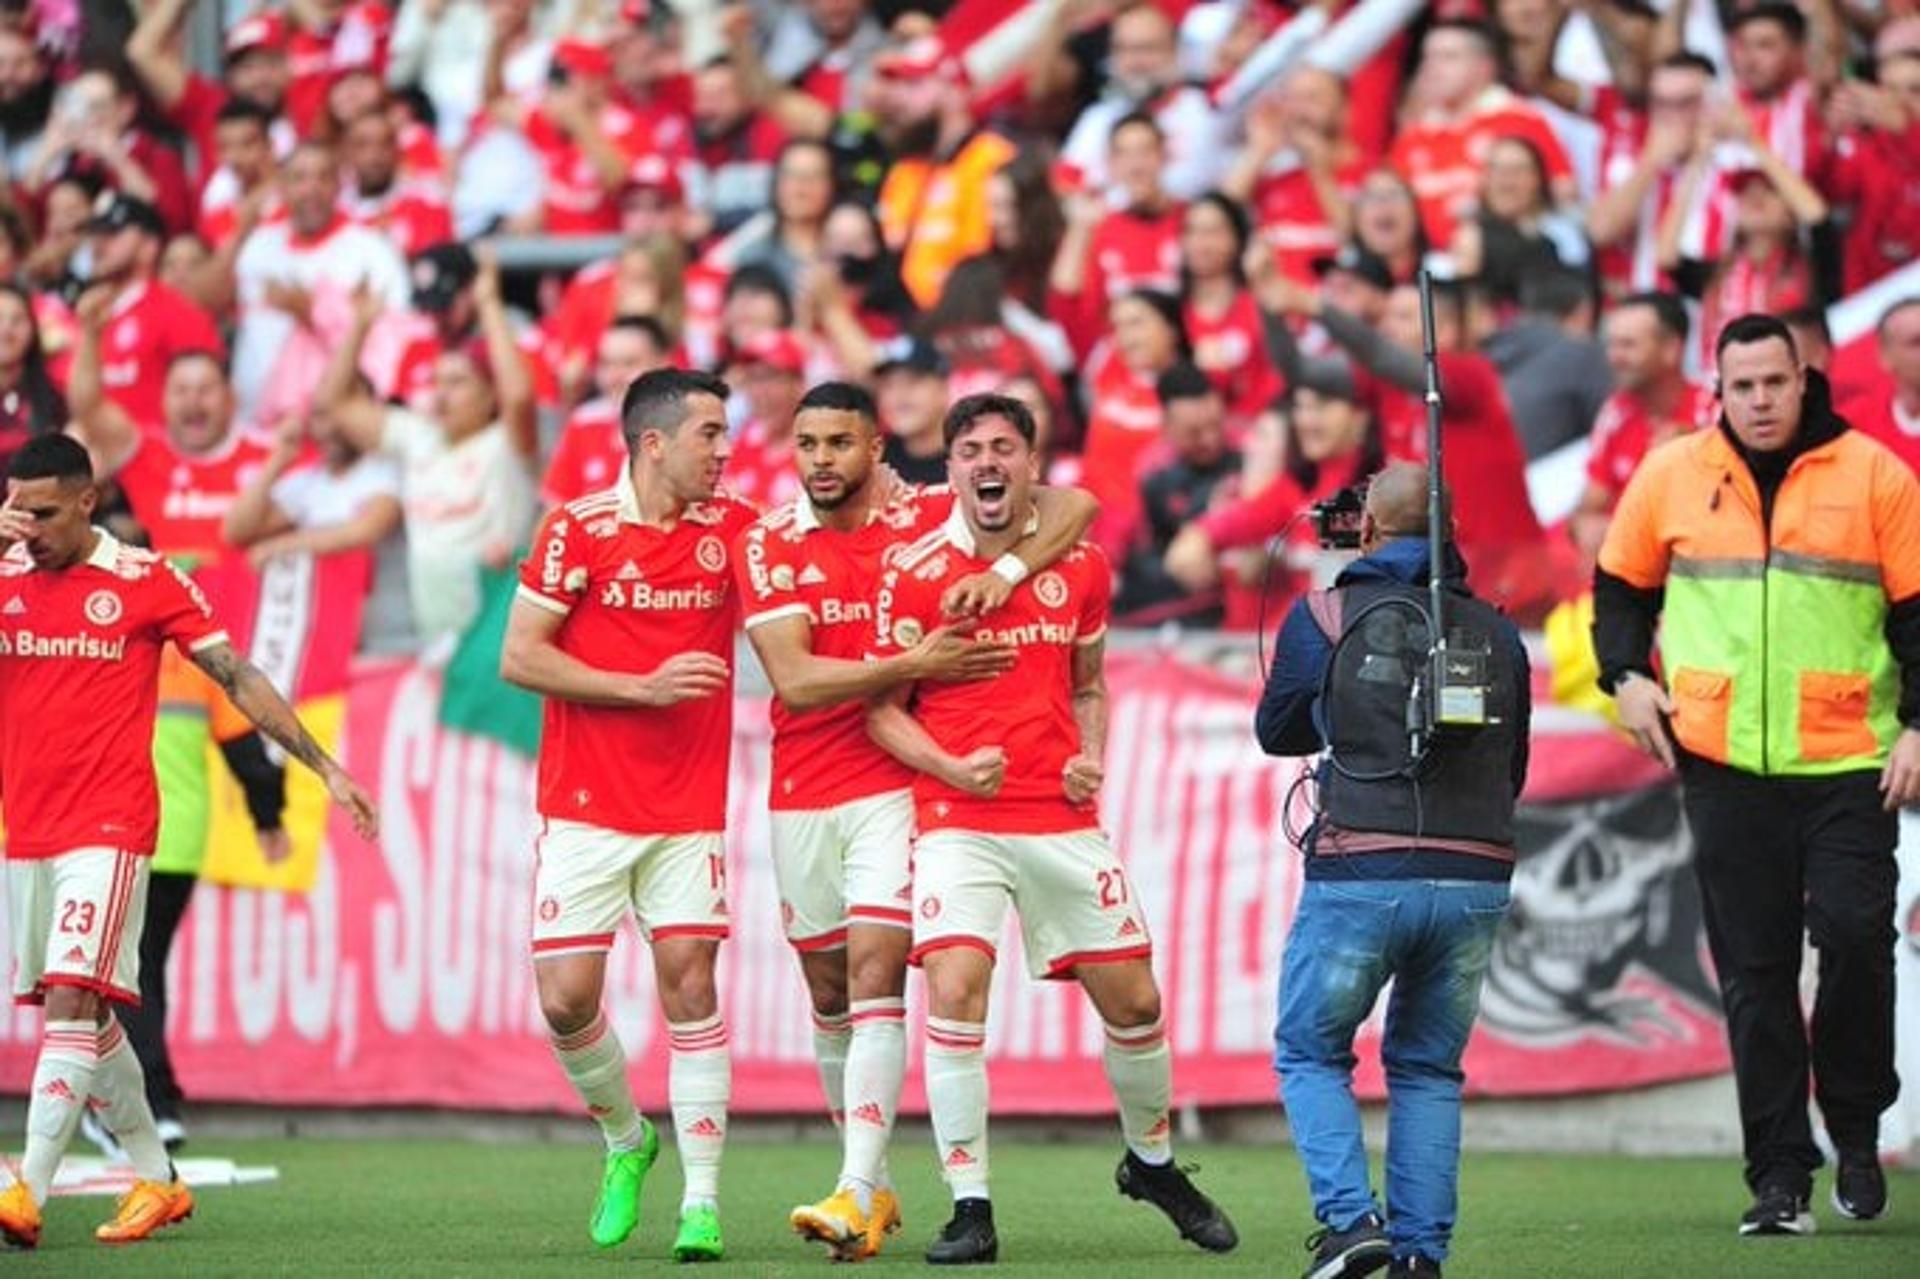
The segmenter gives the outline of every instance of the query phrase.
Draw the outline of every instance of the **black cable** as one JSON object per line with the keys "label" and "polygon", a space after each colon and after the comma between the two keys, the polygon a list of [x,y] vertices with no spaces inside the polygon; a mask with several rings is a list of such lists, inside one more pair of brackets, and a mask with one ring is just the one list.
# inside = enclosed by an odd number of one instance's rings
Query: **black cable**
{"label": "black cable", "polygon": [[1360,622],[1374,612],[1390,608],[1401,608],[1415,614],[1426,629],[1430,644],[1433,633],[1432,617],[1422,601],[1398,597],[1384,597],[1366,606],[1349,620],[1343,619],[1342,634],[1335,639],[1321,682],[1315,705],[1316,726],[1327,745],[1327,761],[1342,778],[1357,783],[1374,783],[1398,779],[1414,782],[1430,751],[1433,734],[1423,735],[1419,752],[1411,752],[1407,763],[1392,769],[1361,773],[1351,769],[1341,763],[1335,750],[1332,726],[1328,720],[1329,688],[1341,649],[1358,630]]}

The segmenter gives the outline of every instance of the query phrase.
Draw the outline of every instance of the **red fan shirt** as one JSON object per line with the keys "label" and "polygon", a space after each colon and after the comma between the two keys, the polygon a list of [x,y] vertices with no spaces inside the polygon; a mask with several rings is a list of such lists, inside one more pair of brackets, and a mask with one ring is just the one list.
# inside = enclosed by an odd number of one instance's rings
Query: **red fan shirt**
{"label": "red fan shirt", "polygon": [[625,470],[629,456],[620,427],[618,405],[603,396],[582,404],[569,418],[556,445],[541,487],[542,502],[550,506],[558,506],[613,486]]}
{"label": "red fan shirt", "polygon": [[106,396],[148,435],[163,433],[163,392],[169,365],[178,354],[203,350],[224,361],[227,350],[211,318],[201,307],[156,279],[134,283],[116,299],[100,337],[101,380]]}

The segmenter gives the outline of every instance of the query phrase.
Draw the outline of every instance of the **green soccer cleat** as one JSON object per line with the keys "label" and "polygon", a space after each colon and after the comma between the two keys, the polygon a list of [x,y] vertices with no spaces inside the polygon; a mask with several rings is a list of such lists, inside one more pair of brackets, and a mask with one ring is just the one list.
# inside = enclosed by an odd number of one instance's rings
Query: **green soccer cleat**
{"label": "green soccer cleat", "polygon": [[640,1146],[636,1150],[611,1152],[607,1156],[601,1189],[595,1204],[590,1224],[590,1234],[594,1243],[601,1248],[613,1248],[624,1242],[634,1230],[639,1218],[641,1190],[647,1173],[653,1165],[659,1152],[659,1139],[653,1124],[642,1117],[643,1134]]}
{"label": "green soccer cleat", "polygon": [[682,1210],[672,1254],[676,1261],[686,1263],[718,1261],[722,1258],[724,1249],[717,1209],[705,1206],[693,1206]]}

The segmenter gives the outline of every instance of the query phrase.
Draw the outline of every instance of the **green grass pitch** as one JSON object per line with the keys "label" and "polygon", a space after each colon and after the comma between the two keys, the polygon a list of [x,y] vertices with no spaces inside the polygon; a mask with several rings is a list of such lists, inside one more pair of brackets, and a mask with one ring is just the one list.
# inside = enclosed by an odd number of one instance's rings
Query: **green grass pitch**
{"label": "green grass pitch", "polygon": [[[598,1152],[590,1145],[314,1139],[306,1141],[198,1141],[195,1152],[279,1166],[277,1184],[203,1192],[197,1217],[152,1242],[116,1251],[92,1243],[91,1227],[111,1210],[107,1199],[56,1199],[39,1252],[0,1258],[0,1276],[61,1276],[454,1275],[608,1275],[637,1267],[662,1273],[679,1189],[678,1165],[669,1146],[649,1181],[641,1228],[624,1248],[598,1253],[586,1239],[585,1223],[598,1176]],[[1827,1178],[1817,1185],[1819,1233],[1810,1239],[1741,1240],[1734,1227],[1745,1204],[1736,1161],[1475,1155],[1463,1170],[1462,1216],[1450,1276],[1841,1276],[1870,1279],[1920,1276],[1920,1173],[1895,1174],[1890,1217],[1876,1223],[1844,1222],[1826,1205]],[[1182,1158],[1201,1165],[1197,1180],[1227,1207],[1242,1233],[1241,1248],[1226,1258],[1206,1256],[1180,1241],[1154,1209],[1119,1198],[1112,1187],[1114,1145],[995,1143],[994,1170],[1002,1271],[1020,1275],[1143,1276],[1168,1272],[1288,1276],[1301,1274],[1311,1219],[1299,1166],[1288,1149],[1241,1146],[1189,1147]],[[787,1208],[827,1193],[838,1156],[831,1144],[741,1141],[730,1146],[723,1185],[728,1258],[719,1272],[744,1275],[848,1275],[786,1231]],[[945,1219],[947,1204],[927,1145],[908,1135],[894,1149],[908,1223],[871,1269],[924,1272],[919,1252]]]}

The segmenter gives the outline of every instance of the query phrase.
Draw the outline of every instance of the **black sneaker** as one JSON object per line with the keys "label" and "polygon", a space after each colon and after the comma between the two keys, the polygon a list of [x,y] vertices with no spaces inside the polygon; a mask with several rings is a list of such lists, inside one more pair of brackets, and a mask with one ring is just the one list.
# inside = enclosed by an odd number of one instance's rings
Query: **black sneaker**
{"label": "black sneaker", "polygon": [[953,1216],[925,1254],[926,1263],[934,1265],[963,1265],[995,1263],[998,1247],[990,1200],[980,1198],[965,1198],[956,1201]]}
{"label": "black sneaker", "polygon": [[1174,1164],[1149,1165],[1129,1150],[1117,1168],[1115,1178],[1118,1191],[1127,1197],[1148,1202],[1159,1208],[1176,1226],[1182,1237],[1211,1252],[1224,1253],[1234,1249],[1238,1242],[1237,1232],[1225,1213],[1192,1183],[1186,1171]]}
{"label": "black sneaker", "polygon": [[1303,1279],[1349,1279],[1370,1274],[1387,1265],[1391,1258],[1391,1245],[1383,1222],[1377,1214],[1368,1213],[1346,1230],[1336,1231],[1329,1227],[1316,1232],[1306,1240],[1306,1247],[1314,1254]]}
{"label": "black sneaker", "polygon": [[1854,1220],[1874,1220],[1884,1214],[1887,1204],[1887,1181],[1876,1154],[1871,1151],[1850,1153],[1843,1151],[1840,1156],[1831,1195],[1833,1206],[1841,1215]]}
{"label": "black sneaker", "polygon": [[1431,1276],[1437,1279],[1443,1272],[1439,1263],[1421,1255],[1415,1255],[1409,1257],[1395,1258],[1387,1273],[1390,1278],[1401,1276]]}
{"label": "black sneaker", "polygon": [[1755,1196],[1753,1204],[1740,1220],[1739,1234],[1743,1236],[1800,1236],[1815,1233],[1815,1222],[1810,1210],[1808,1193],[1796,1187],[1773,1184],[1762,1184]]}

